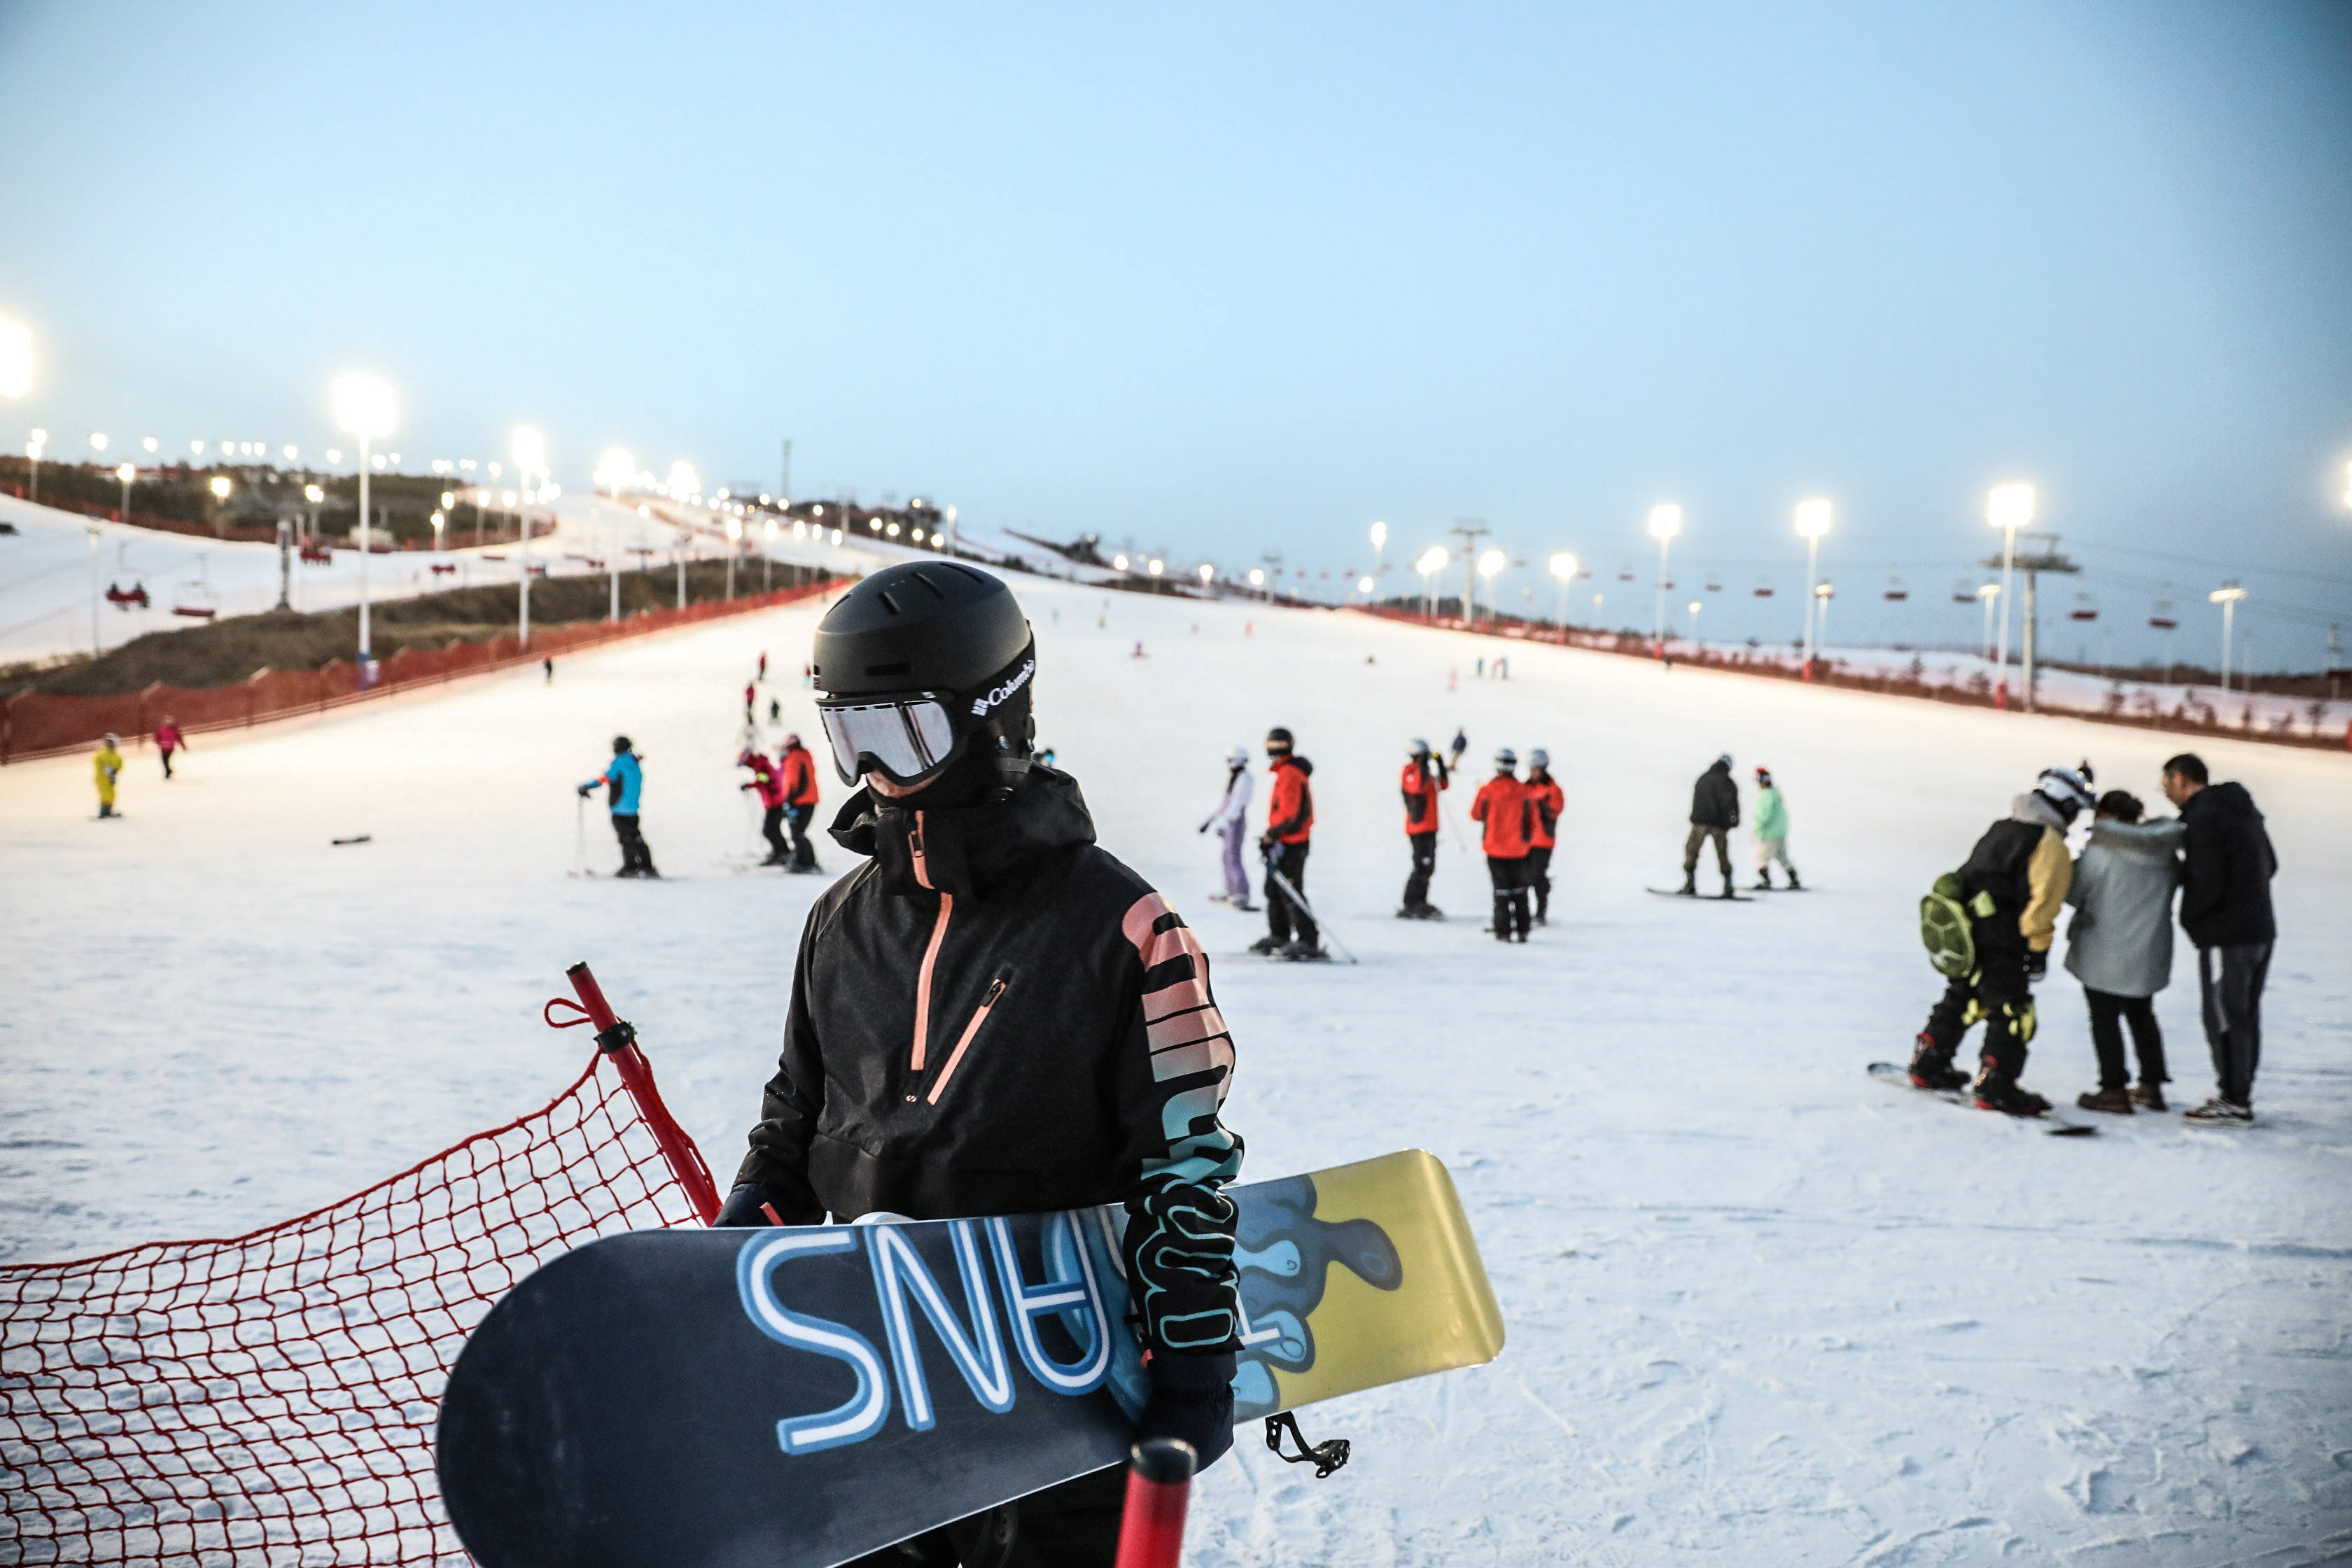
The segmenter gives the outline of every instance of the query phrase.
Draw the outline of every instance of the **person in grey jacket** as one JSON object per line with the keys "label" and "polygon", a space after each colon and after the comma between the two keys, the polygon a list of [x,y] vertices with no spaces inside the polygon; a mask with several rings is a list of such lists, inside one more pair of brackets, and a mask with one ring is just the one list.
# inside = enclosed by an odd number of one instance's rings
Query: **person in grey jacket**
{"label": "person in grey jacket", "polygon": [[[2066,902],[2077,910],[2071,925],[2065,967],[2084,984],[2100,1076],[2100,1089],[2077,1097],[2082,1109],[2122,1114],[2167,1109],[2160,1087],[2167,1079],[2162,1040],[2151,999],[2170,979],[2172,900],[2181,876],[2178,852],[2187,830],[2177,818],[2143,823],[2143,803],[2125,791],[2113,790],[2096,802],[2091,840],[2076,862]],[[2124,1050],[2123,1027],[2127,1023],[2139,1065],[2139,1083],[2131,1086]]]}

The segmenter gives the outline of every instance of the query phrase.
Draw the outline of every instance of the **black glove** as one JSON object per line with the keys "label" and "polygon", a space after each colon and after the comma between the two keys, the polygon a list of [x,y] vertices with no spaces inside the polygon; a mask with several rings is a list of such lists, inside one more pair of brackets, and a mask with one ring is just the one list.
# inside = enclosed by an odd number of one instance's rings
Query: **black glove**
{"label": "black glove", "polygon": [[2036,951],[2029,950],[2025,957],[2024,969],[2025,977],[2029,982],[2041,980],[2046,977],[2049,964],[2049,954],[2047,951]]}
{"label": "black glove", "polygon": [[759,1228],[784,1224],[780,1212],[764,1187],[753,1182],[734,1186],[712,1223],[714,1228],[735,1227]]}
{"label": "black glove", "polygon": [[583,798],[587,798],[593,791],[596,785],[593,782],[578,786],[577,795]]}
{"label": "black glove", "polygon": [[1199,1468],[1204,1469],[1232,1448],[1234,1402],[1231,1386],[1237,1357],[1231,1352],[1207,1355],[1173,1354],[1156,1351],[1148,1368],[1153,1384],[1137,1427],[1137,1438],[1176,1437],[1192,1445],[1199,1458]]}

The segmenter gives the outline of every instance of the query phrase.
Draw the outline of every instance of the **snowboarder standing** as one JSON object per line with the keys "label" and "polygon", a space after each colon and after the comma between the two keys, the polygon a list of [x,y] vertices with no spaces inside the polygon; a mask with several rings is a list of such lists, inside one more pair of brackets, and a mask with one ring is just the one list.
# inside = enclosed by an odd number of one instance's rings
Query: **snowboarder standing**
{"label": "snowboarder standing", "polygon": [[160,753],[164,777],[168,780],[173,777],[173,761],[175,752],[185,748],[184,737],[173,716],[165,715],[156,728],[153,735]]}
{"label": "snowboarder standing", "polygon": [[642,766],[627,735],[617,735],[613,742],[614,760],[605,771],[578,785],[578,794],[585,798],[601,784],[607,788],[609,814],[622,853],[622,865],[615,874],[619,878],[658,878],[650,852],[640,830],[640,806],[643,781]]}
{"label": "snowboarder standing", "polygon": [[774,764],[756,749],[748,747],[740,753],[735,765],[751,769],[754,778],[738,787],[755,792],[763,811],[761,831],[770,846],[770,852],[762,866],[785,866],[790,858],[782,826],[786,809],[783,784]]}
{"label": "snowboarder standing", "polygon": [[[1199,941],[1160,895],[1100,847],[1076,780],[1032,762],[1034,639],[1012,595],[997,579],[958,563],[919,561],[877,572],[836,602],[815,634],[820,710],[844,781],[863,783],[834,820],[834,838],[868,861],[829,889],[813,909],[800,945],[781,1061],[718,1225],[804,1225],[887,1212],[925,1220],[1126,1205],[1126,1267],[1151,1383],[1138,1436],[1181,1437],[1211,1462],[1231,1447],[1238,1312],[1234,1204],[1221,1191],[1239,1172],[1244,1144],[1218,1121],[1234,1060]],[[863,1562],[1108,1567],[1116,1555],[1125,1478],[1114,1466],[929,1532]]]}
{"label": "snowboarder standing", "polygon": [[111,818],[120,815],[115,811],[117,783],[124,761],[118,749],[118,736],[110,732],[103,736],[100,747],[93,758],[93,774],[99,800],[98,817]]}
{"label": "snowboarder standing", "polygon": [[2211,785],[2206,764],[2194,753],[2182,753],[2165,763],[2161,783],[2168,800],[2179,808],[2185,828],[2180,924],[2198,950],[2203,1021],[2218,1080],[2216,1096],[2184,1114],[2189,1122],[2221,1126],[2252,1126],[2251,1095],[2260,1055],[2260,1004],[2277,930],[2268,885],[2278,865],[2262,815],[2244,785],[2232,782]]}
{"label": "snowboarder standing", "polygon": [[1218,807],[1198,830],[1204,834],[1213,827],[1221,834],[1223,890],[1212,898],[1245,912],[1255,909],[1248,901],[1249,882],[1243,860],[1248,807],[1254,792],[1254,781],[1249,770],[1247,750],[1236,745],[1227,756],[1228,780]]}
{"label": "snowboarder standing", "polygon": [[2048,1111],[2050,1102],[2018,1084],[2038,1022],[2030,984],[2045,974],[2057,917],[2071,886],[2073,868],[2064,837],[2075,816],[2093,804],[2087,771],[2052,767],[2041,774],[2033,790],[2014,798],[2010,816],[1988,827],[1957,874],[1958,900],[1968,909],[1976,967],[1971,973],[1954,976],[1916,1038],[1908,1073],[1914,1085],[1929,1089],[1957,1089],[1970,1081],[1953,1067],[1953,1058],[1968,1028],[1979,1017],[1988,1025],[1972,1090],[1979,1108],[2033,1117]]}
{"label": "snowboarder standing", "polygon": [[1442,919],[1442,911],[1429,902],[1428,894],[1435,866],[1442,793],[1450,788],[1450,770],[1444,759],[1433,756],[1425,739],[1413,739],[1400,780],[1411,866],[1398,917],[1407,919]]}
{"label": "snowboarder standing", "polygon": [[1470,818],[1484,825],[1482,848],[1487,859],[1493,892],[1493,933],[1499,942],[1527,942],[1530,922],[1527,888],[1527,858],[1535,808],[1527,786],[1517,777],[1517,760],[1514,751],[1504,747],[1494,755],[1495,775],[1481,786],[1470,807]]}
{"label": "snowboarder standing", "polygon": [[[2168,1079],[2161,1033],[2152,1005],[2153,995],[2169,983],[2172,958],[2171,905],[2180,874],[2177,853],[2186,827],[2176,819],[2145,824],[2141,801],[2125,791],[2113,790],[2098,798],[2089,843],[2074,864],[2065,902],[2078,911],[2069,928],[2065,968],[2083,983],[2102,1087],[2077,1098],[2081,1109],[2129,1116],[2137,1108],[2166,1110],[2160,1086]],[[2140,1084],[2132,1087],[2124,1048],[2123,1026],[2127,1022],[2140,1066]]]}
{"label": "snowboarder standing", "polygon": [[1786,844],[1789,824],[1785,802],[1768,768],[1759,766],[1755,771],[1758,791],[1754,826],[1758,871],[1757,890],[1771,889],[1770,867],[1776,862],[1785,870],[1790,890],[1802,890],[1798,873],[1787,856]]}
{"label": "snowboarder standing", "polygon": [[812,874],[821,872],[807,829],[820,799],[817,772],[814,757],[795,731],[785,736],[779,752],[780,784],[784,806],[784,820],[792,835],[792,855],[788,869],[794,874]]}
{"label": "snowboarder standing", "polygon": [[1733,874],[1727,846],[1727,832],[1740,824],[1738,786],[1732,776],[1733,758],[1725,752],[1696,782],[1683,861],[1684,879],[1678,892],[1685,896],[1696,896],[1696,868],[1703,847],[1712,841],[1722,880],[1724,899],[1734,897]]}
{"label": "snowboarder standing", "polygon": [[1270,933],[1251,945],[1250,952],[1303,961],[1324,958],[1318,928],[1309,911],[1282,887],[1285,880],[1302,896],[1315,812],[1308,780],[1313,764],[1295,754],[1295,740],[1286,727],[1270,729],[1265,741],[1271,776],[1267,822],[1258,842],[1267,868],[1264,889]]}
{"label": "snowboarder standing", "polygon": [[1557,825],[1564,807],[1564,791],[1549,773],[1548,750],[1538,748],[1530,751],[1526,785],[1531,808],[1529,849],[1527,858],[1527,883],[1534,897],[1533,921],[1538,926],[1547,926],[1551,882],[1548,872],[1557,841]]}

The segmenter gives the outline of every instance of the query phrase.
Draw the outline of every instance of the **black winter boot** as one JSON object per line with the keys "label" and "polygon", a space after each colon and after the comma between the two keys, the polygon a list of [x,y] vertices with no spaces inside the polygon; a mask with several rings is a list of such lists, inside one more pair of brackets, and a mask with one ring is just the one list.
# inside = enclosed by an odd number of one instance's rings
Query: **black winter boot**
{"label": "black winter boot", "polygon": [[1990,1058],[1982,1059],[1972,1088],[1975,1102],[1978,1108],[2021,1117],[2038,1117],[2047,1113],[2051,1105],[2047,1100],[2023,1088]]}
{"label": "black winter boot", "polygon": [[1952,1050],[1937,1045],[1930,1035],[1923,1031],[1916,1037],[1909,1068],[1909,1076],[1914,1086],[1926,1089],[1944,1091],[1956,1090],[1968,1085],[1968,1077],[1954,1068]]}
{"label": "black winter boot", "polygon": [[1683,883],[1676,892],[1681,896],[1696,896],[1696,871],[1686,873]]}
{"label": "black winter boot", "polygon": [[1788,879],[1790,890],[1802,890],[1802,885],[1794,868],[1790,866],[1788,869]]}
{"label": "black winter boot", "polygon": [[1770,877],[1769,867],[1759,868],[1758,879],[1752,890],[1772,890],[1773,885]]}

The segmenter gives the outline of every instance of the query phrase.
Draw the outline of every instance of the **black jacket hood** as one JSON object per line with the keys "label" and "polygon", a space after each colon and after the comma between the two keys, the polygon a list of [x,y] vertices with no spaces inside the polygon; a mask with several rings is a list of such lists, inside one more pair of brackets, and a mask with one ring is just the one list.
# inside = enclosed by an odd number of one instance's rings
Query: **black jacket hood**
{"label": "black jacket hood", "polygon": [[2233,780],[2209,786],[2198,792],[2183,809],[2184,816],[2190,812],[2213,812],[2251,820],[2258,825],[2265,820],[2243,784]]}
{"label": "black jacket hood", "polygon": [[1294,753],[1273,760],[1271,766],[1279,767],[1286,764],[1295,766],[1303,773],[1311,776],[1314,770],[1312,762],[1302,756]]}
{"label": "black jacket hood", "polygon": [[882,799],[863,787],[847,799],[828,831],[834,840],[850,852],[873,858],[887,890],[908,897],[927,892],[915,874],[911,839],[919,824],[929,888],[961,897],[983,898],[1024,861],[1048,850],[1096,843],[1096,830],[1076,778],[1034,763],[1010,796],[972,805],[916,809]]}

